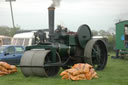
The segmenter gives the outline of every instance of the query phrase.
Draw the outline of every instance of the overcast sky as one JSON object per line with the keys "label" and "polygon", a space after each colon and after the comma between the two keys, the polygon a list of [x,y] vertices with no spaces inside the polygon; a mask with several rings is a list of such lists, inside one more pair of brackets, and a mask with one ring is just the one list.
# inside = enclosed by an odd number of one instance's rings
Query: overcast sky
{"label": "overcast sky", "polygon": [[[56,8],[55,17],[55,25],[61,24],[62,25],[69,28],[70,30],[77,31],[78,27],[83,24],[88,24],[92,30],[102,30],[100,29],[106,30],[116,25],[114,24],[120,20],[127,20],[128,18],[128,0],[61,0],[61,4],[60,7]],[[47,16],[48,18],[48,13],[47,9],[50,5],[52,2],[52,0],[16,0],[16,2],[13,2],[13,8],[15,24],[16,26],[20,26],[23,29],[39,29],[48,28],[48,21]],[[4,25],[7,26],[12,27],[11,15],[10,11],[10,7],[9,2],[5,2],[5,0],[0,0],[0,25]]]}

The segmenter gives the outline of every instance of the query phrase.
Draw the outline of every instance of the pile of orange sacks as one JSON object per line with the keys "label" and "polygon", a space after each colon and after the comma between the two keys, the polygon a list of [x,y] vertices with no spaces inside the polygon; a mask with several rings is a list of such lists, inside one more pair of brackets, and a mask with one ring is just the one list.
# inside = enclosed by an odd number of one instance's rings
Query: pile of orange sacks
{"label": "pile of orange sacks", "polygon": [[76,64],[71,68],[64,71],[60,74],[62,77],[62,79],[71,80],[90,80],[94,78],[98,78],[97,74],[94,69],[93,66],[92,66],[88,64],[78,63],[80,64]]}
{"label": "pile of orange sacks", "polygon": [[9,63],[4,62],[0,62],[0,76],[6,75],[9,74],[16,72],[17,72],[17,70],[16,66],[8,64]]}

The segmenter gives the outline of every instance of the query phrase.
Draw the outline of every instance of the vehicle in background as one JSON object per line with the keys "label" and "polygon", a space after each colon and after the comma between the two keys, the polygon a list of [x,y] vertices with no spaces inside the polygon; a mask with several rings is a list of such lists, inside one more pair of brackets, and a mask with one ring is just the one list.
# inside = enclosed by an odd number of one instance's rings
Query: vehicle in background
{"label": "vehicle in background", "polygon": [[0,35],[0,46],[3,45],[10,45],[11,43],[11,39],[13,38],[6,36]]}
{"label": "vehicle in background", "polygon": [[108,37],[106,36],[93,36],[92,38],[96,39],[100,39],[104,40],[104,42],[108,43]]}
{"label": "vehicle in background", "polygon": [[115,48],[114,49],[116,53],[115,56],[111,56],[111,58],[115,59],[119,58],[124,59],[128,59],[128,20],[122,20],[124,21],[120,21],[115,24],[116,26],[116,30],[115,28],[116,33],[115,38]]}
{"label": "vehicle in background", "polygon": [[[13,36],[11,44],[14,45],[15,45],[18,46],[16,45],[21,46],[30,46],[41,42],[45,42],[44,39],[45,41],[47,37],[48,39],[48,30],[46,29],[42,30],[32,31],[22,31],[17,33]],[[44,36],[45,36],[46,34],[46,37],[41,37]]]}
{"label": "vehicle in background", "polygon": [[6,45],[2,45],[4,46],[0,46],[0,61],[3,61],[8,63],[12,65],[18,65],[20,62],[20,58],[21,60],[22,54],[23,54],[25,49],[24,48],[23,46],[18,46]]}
{"label": "vehicle in background", "polygon": [[20,33],[16,34],[13,36],[11,44],[14,45],[26,46],[30,46],[30,45],[34,44],[34,32],[26,32],[24,33]]}

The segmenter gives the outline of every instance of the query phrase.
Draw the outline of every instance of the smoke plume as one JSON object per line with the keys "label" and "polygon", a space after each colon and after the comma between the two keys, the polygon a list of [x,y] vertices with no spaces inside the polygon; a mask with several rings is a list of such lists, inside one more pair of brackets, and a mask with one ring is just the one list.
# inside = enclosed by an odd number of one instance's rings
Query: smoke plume
{"label": "smoke plume", "polygon": [[60,1],[62,0],[52,0],[53,2],[50,7],[59,7],[60,5]]}

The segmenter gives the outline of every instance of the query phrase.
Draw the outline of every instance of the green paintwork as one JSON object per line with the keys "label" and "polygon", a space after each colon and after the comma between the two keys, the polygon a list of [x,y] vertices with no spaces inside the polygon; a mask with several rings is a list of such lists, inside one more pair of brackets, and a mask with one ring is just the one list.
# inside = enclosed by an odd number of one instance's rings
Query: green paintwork
{"label": "green paintwork", "polygon": [[50,51],[50,56],[52,56],[52,60],[54,60],[51,62],[55,63],[56,61],[56,48],[57,50],[56,46],[50,45],[52,44],[48,45],[44,44],[40,44],[38,45],[28,46],[26,47],[26,51],[29,50],[35,49],[39,49],[50,50],[51,52]]}
{"label": "green paintwork", "polygon": [[[83,55],[83,51],[87,42],[92,38],[91,30],[90,30],[89,26],[88,26],[84,24],[85,25],[81,25],[79,28],[77,33],[75,32],[69,32],[65,29],[63,29],[60,27],[58,27],[54,33],[53,39],[48,41],[49,42],[44,43],[40,43],[36,45],[31,46],[27,46],[26,48],[26,52],[28,50],[37,49],[35,50],[39,49],[50,50],[50,53],[48,54],[49,58],[51,58],[53,63],[57,62],[57,56],[59,59],[59,57],[61,58],[61,62],[65,62],[66,60],[72,56],[73,57],[79,57],[77,58],[86,57]],[[72,63],[74,62],[70,63],[70,64],[74,64]]]}
{"label": "green paintwork", "polygon": [[59,46],[58,53],[59,53],[61,57],[65,57],[68,56],[68,52],[70,48],[70,46],[67,46],[63,44],[59,44]]}
{"label": "green paintwork", "polygon": [[76,40],[76,36],[71,35],[67,35],[65,40],[66,44],[70,46],[74,46],[78,45],[77,41]]}
{"label": "green paintwork", "polygon": [[122,21],[118,23],[116,23],[116,49],[128,49],[128,48],[125,47],[124,40],[122,38],[124,35],[125,28],[124,30],[125,25],[128,25],[128,20],[124,21]]}

